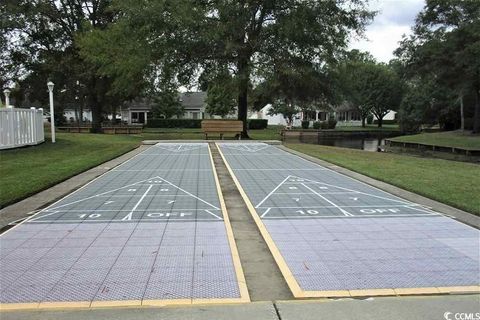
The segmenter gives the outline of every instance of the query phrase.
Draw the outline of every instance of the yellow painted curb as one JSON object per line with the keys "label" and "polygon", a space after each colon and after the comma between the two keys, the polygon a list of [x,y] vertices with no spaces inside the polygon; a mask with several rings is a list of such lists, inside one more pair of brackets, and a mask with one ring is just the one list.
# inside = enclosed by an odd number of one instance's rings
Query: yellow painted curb
{"label": "yellow painted curb", "polygon": [[480,286],[458,286],[456,287],[440,287],[436,288],[438,289],[440,293],[480,293]]}
{"label": "yellow painted curb", "polygon": [[66,301],[64,302],[41,302],[38,306],[39,309],[54,309],[73,308],[89,308],[91,303],[91,301]]}
{"label": "yellow painted curb", "polygon": [[243,269],[241,263],[232,228],[229,218],[224,199],[213,158],[210,147],[210,145],[207,145],[215,181],[218,195],[220,200],[221,207],[223,215],[224,225],[225,223],[227,237],[228,239],[233,262],[236,274],[237,281],[240,293],[240,299],[234,299],[243,302],[249,302],[250,300]]}
{"label": "yellow painted curb", "polygon": [[360,289],[358,290],[349,290],[350,296],[354,297],[371,296],[391,296],[396,295],[395,291],[392,289]]}
{"label": "yellow painted curb", "polygon": [[142,300],[141,305],[144,306],[160,306],[181,305],[191,305],[192,303],[192,299],[170,299],[172,300],[166,299],[161,299],[157,300],[153,299],[144,299],[146,300]]}
{"label": "yellow painted curb", "polygon": [[95,300],[91,302],[90,307],[94,308],[101,307],[116,307],[137,306],[141,306],[142,302],[141,300],[119,300],[109,301],[107,300],[103,301],[97,300]]}
{"label": "yellow painted curb", "polygon": [[16,311],[20,310],[37,309],[39,305],[38,301],[34,303],[1,303],[0,306],[0,311]]}
{"label": "yellow painted curb", "polygon": [[220,148],[216,142],[217,148],[225,164],[247,207],[262,235],[287,283],[291,291],[296,298],[300,298],[305,297],[304,294],[285,261],[279,250],[271,237],[262,221],[241,185],[227,161]]}
{"label": "yellow painted curb", "polygon": [[394,290],[397,295],[412,295],[431,294],[439,294],[440,292],[438,288],[434,287],[425,287],[421,288],[395,288]]}

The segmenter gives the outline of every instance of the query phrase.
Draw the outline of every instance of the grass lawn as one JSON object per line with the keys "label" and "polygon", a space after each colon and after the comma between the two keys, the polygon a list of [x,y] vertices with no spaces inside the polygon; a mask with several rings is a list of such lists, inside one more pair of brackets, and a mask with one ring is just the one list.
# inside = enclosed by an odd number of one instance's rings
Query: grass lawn
{"label": "grass lawn", "polygon": [[391,140],[395,141],[404,142],[420,143],[423,144],[441,146],[452,147],[456,147],[470,149],[480,149],[480,135],[473,135],[469,132],[455,131],[448,131],[446,132],[424,133],[414,135],[410,135],[393,138]]}
{"label": "grass lawn", "polygon": [[365,175],[447,204],[480,216],[480,197],[476,196],[480,194],[480,166],[476,164],[438,159],[432,159],[386,153],[380,153],[358,150],[306,144],[286,144],[287,147],[327,161]]}
{"label": "grass lawn", "polygon": [[37,146],[0,151],[0,207],[19,200],[55,184],[83,171],[116,157],[138,146],[143,138],[138,135],[105,135],[83,134],[57,133],[57,142],[53,144],[49,142],[50,136],[46,137],[46,142]]}

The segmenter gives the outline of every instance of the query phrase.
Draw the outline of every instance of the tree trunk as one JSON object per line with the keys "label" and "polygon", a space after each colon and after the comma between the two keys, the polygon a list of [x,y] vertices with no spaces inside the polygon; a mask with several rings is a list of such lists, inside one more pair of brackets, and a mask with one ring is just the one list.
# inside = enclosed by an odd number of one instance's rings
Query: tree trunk
{"label": "tree trunk", "polygon": [[461,125],[461,130],[464,131],[465,129],[464,109],[464,101],[463,96],[462,94],[459,98],[460,106]]}
{"label": "tree trunk", "polygon": [[243,121],[243,130],[241,134],[242,139],[249,139],[248,133],[247,118],[248,104],[247,97],[248,93],[249,73],[248,58],[240,57],[237,64],[238,72],[238,120]]}
{"label": "tree trunk", "polygon": [[89,105],[92,115],[92,122],[91,133],[102,133],[102,129],[101,125],[102,121],[102,105],[97,94],[99,88],[97,87],[103,85],[95,78],[91,78],[91,80],[88,87],[89,91],[88,98]]}
{"label": "tree trunk", "polygon": [[480,88],[477,88],[476,93],[476,100],[475,107],[474,118],[473,133],[480,133]]}
{"label": "tree trunk", "polygon": [[366,126],[366,122],[365,124],[366,120],[365,122],[366,118],[366,117],[362,115],[361,117],[362,119],[362,127],[365,128]]}
{"label": "tree trunk", "polygon": [[382,126],[383,120],[383,116],[379,117],[377,117],[378,128],[381,128]]}

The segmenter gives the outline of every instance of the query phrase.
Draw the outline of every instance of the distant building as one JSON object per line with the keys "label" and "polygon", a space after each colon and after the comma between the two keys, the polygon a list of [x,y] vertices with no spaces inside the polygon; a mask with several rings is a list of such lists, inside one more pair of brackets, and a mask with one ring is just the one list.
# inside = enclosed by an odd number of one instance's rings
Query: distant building
{"label": "distant building", "polygon": [[[186,92],[184,93],[180,93],[179,100],[184,107],[185,113],[179,118],[186,119],[203,119],[209,117],[205,112],[206,102],[205,104],[206,96],[206,92]],[[125,121],[129,124],[146,124],[148,121],[149,115],[153,106],[152,102],[145,98],[134,100],[126,104],[126,107],[122,107],[121,114],[122,121]]]}
{"label": "distant building", "polygon": [[[117,112],[119,113],[120,119],[130,125],[142,124],[146,124],[151,116],[151,112],[153,105],[151,100],[144,98],[137,98],[117,108]],[[205,111],[206,103],[206,92],[186,92],[179,94],[179,100],[183,105],[185,112],[180,118],[187,119],[198,119],[211,118]],[[77,120],[79,111],[71,107],[66,107],[64,110],[64,114],[67,120],[72,122]],[[87,107],[83,111],[83,120],[87,122],[92,121],[92,113]],[[111,119],[111,115],[107,118]]]}
{"label": "distant building", "polygon": [[[300,112],[294,116],[293,125],[295,127],[301,125],[301,121],[308,120],[312,122],[319,121],[327,121],[331,115],[336,119],[339,126],[354,126],[361,125],[361,117],[359,112],[352,106],[348,104],[343,104],[330,110],[321,109],[310,111]],[[249,117],[251,119],[267,119],[269,125],[288,125],[282,114],[272,115],[268,114],[272,106],[269,104],[257,112],[252,112]],[[391,111],[382,119],[387,120],[391,120],[395,119],[396,111]],[[375,121],[376,117],[374,117]]]}

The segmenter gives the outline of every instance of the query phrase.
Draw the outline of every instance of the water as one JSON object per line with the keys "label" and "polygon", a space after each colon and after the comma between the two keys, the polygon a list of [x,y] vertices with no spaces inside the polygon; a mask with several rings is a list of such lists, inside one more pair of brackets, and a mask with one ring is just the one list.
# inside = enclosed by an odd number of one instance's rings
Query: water
{"label": "water", "polygon": [[379,146],[384,146],[385,139],[379,138],[351,138],[339,137],[335,138],[329,137],[330,138],[320,137],[315,143],[320,145],[324,145],[338,147],[346,148],[357,149],[368,151],[377,152]]}
{"label": "water", "polygon": [[299,138],[301,139],[289,138],[286,141],[307,143],[338,147],[356,149],[368,151],[377,152],[379,147],[383,146],[386,138],[379,138],[351,137],[327,137],[307,136],[303,136]]}

